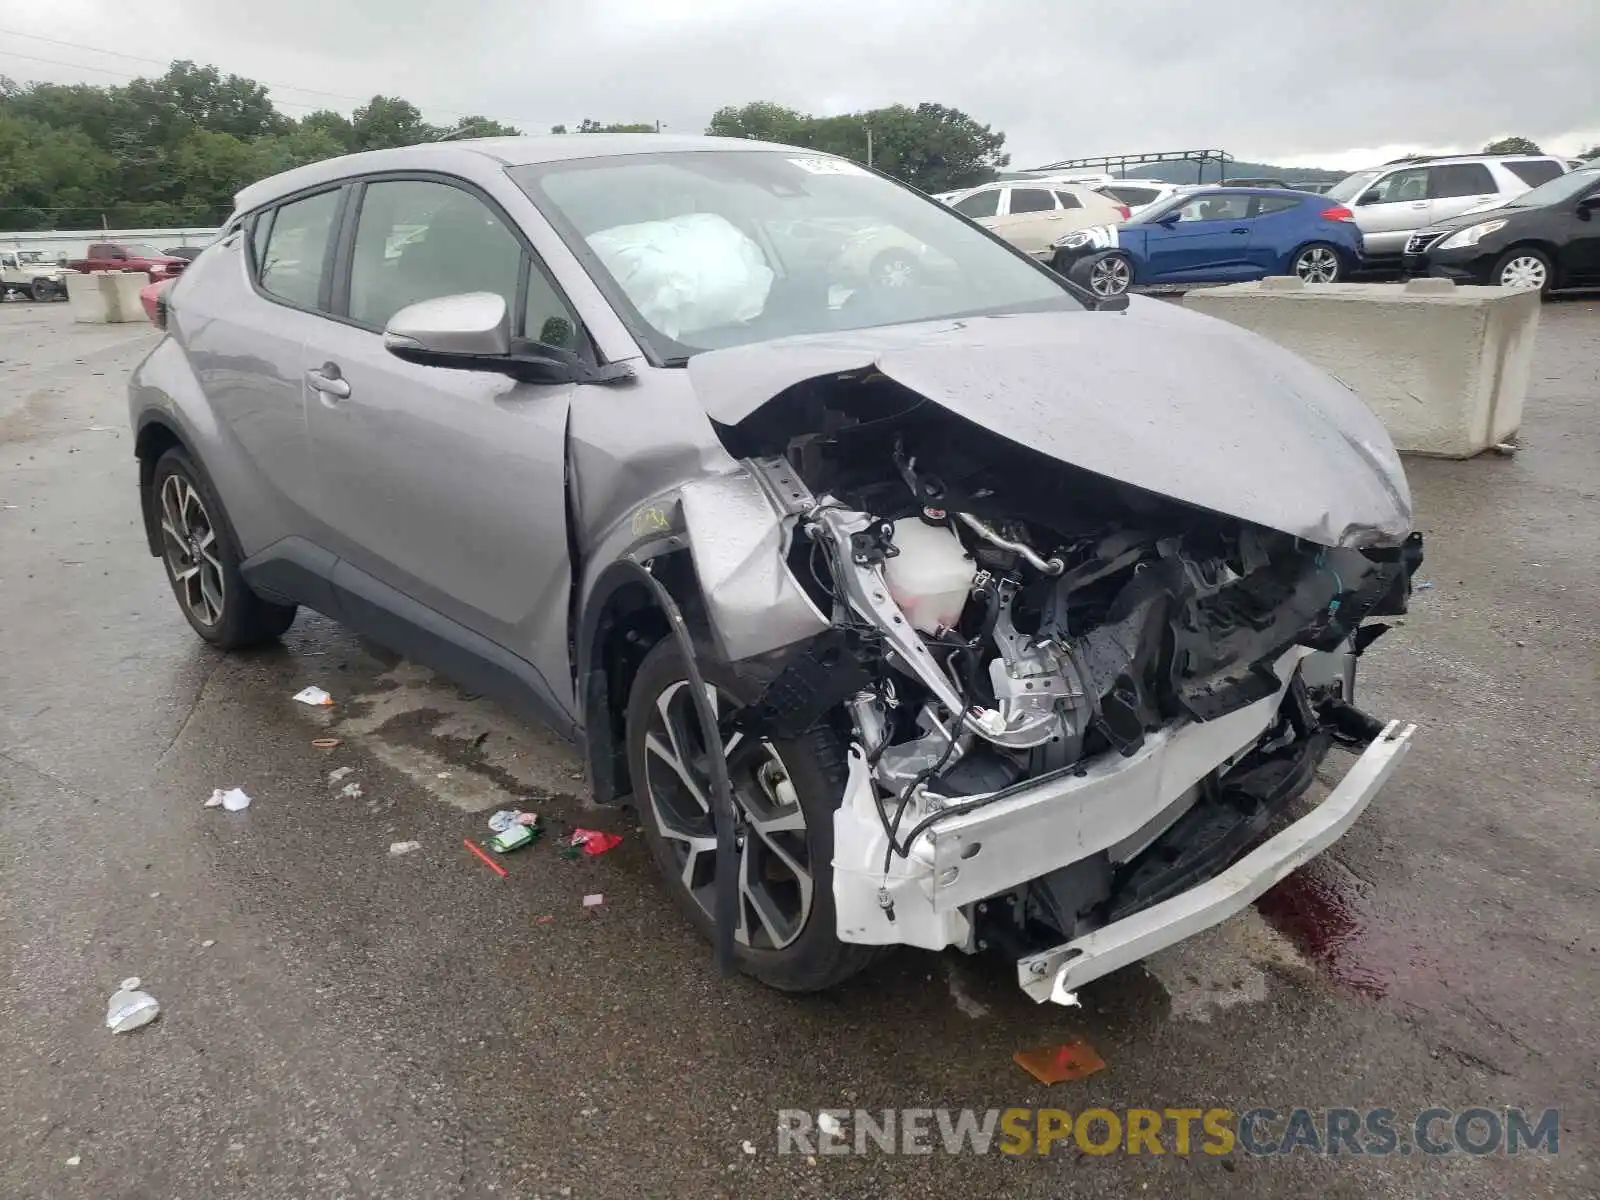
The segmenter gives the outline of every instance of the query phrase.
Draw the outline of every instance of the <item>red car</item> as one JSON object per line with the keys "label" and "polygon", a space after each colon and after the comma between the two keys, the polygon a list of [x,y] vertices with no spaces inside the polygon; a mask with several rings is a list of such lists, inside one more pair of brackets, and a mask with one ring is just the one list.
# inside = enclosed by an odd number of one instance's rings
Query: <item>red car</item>
{"label": "red car", "polygon": [[163,295],[174,281],[169,278],[148,284],[140,290],[140,302],[148,318],[156,327],[164,330],[166,326],[166,307]]}
{"label": "red car", "polygon": [[180,273],[188,264],[186,259],[164,253],[148,245],[134,244],[94,243],[89,245],[87,258],[69,261],[66,265],[68,269],[84,273],[103,271],[127,271],[144,272],[154,281],[169,279]]}

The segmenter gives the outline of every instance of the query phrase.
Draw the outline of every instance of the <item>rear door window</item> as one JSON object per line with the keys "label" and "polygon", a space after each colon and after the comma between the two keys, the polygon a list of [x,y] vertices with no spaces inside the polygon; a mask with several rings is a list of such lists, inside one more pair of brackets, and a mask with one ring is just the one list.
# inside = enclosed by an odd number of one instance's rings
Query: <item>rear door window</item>
{"label": "rear door window", "polygon": [[1016,188],[1010,190],[1010,201],[1009,214],[1014,215],[1039,212],[1055,211],[1056,205],[1051,193],[1047,190],[1028,188]]}
{"label": "rear door window", "polygon": [[1083,207],[1080,198],[1071,192],[1055,191],[1054,195],[1061,209],[1079,209]]}
{"label": "rear door window", "polygon": [[1502,162],[1504,166],[1531,187],[1545,183],[1563,173],[1559,163],[1548,159],[1538,160],[1510,160]]}
{"label": "rear door window", "polygon": [[1498,190],[1489,169],[1483,163],[1461,163],[1432,167],[1429,197],[1436,199],[1463,197],[1492,194]]}
{"label": "rear door window", "polygon": [[340,189],[334,189],[279,206],[273,214],[258,267],[258,284],[270,295],[305,308],[319,308],[323,280],[331,249],[335,218],[339,209]]}
{"label": "rear door window", "polygon": [[954,210],[973,219],[997,216],[1000,193],[997,188],[974,193],[967,196],[953,205]]}
{"label": "rear door window", "polygon": [[1153,189],[1119,185],[1102,187],[1098,190],[1119,202],[1132,206],[1142,206],[1153,202],[1159,193]]}
{"label": "rear door window", "polygon": [[1290,196],[1280,197],[1264,196],[1257,198],[1257,206],[1251,214],[1257,216],[1265,216],[1288,211],[1298,208],[1302,202],[1299,198]]}

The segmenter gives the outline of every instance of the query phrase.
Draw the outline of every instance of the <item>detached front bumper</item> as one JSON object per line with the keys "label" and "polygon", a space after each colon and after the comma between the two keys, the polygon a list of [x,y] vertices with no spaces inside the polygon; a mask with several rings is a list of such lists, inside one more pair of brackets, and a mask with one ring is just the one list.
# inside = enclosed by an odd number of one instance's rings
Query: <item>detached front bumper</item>
{"label": "detached front bumper", "polygon": [[1076,988],[1185,939],[1236,914],[1286,876],[1330,846],[1355,822],[1407,753],[1416,726],[1391,722],[1319,806],[1222,872],[1176,896],[1061,945],[1023,957],[1017,963],[1019,986],[1037,1001],[1069,1002]]}

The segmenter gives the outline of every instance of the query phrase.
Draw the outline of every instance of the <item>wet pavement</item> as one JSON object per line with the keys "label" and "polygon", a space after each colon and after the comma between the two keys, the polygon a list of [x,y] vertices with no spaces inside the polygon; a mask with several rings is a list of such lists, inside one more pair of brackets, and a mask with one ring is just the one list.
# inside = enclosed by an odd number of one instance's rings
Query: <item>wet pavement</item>
{"label": "wet pavement", "polygon": [[[1346,839],[1239,919],[1083,990],[1081,1010],[1033,1006],[1002,962],[903,951],[832,995],[796,999],[715,975],[708,952],[666,902],[628,812],[585,807],[581,774],[567,749],[490,705],[305,613],[278,649],[222,657],[191,635],[142,539],[122,384],[154,335],[138,326],[73,327],[65,305],[0,304],[0,751],[0,1195],[10,1197],[1196,1195],[1591,1196],[1597,1088],[1600,693],[1595,565],[1600,559],[1600,301],[1547,304],[1520,454],[1408,465],[1429,553],[1412,612],[1366,659],[1364,705],[1420,724],[1411,757]],[[1562,1110],[1558,1155],[1247,1155],[1085,1153],[1067,1140],[1050,1155],[780,1155],[777,1110],[921,1108],[1388,1108],[1400,1113],[1509,1105]],[[557,832],[579,823],[624,833],[622,846],[599,858],[561,859],[549,841],[507,858],[502,880],[465,851],[493,809],[534,807]],[[1020,1048],[1085,1039],[1109,1065],[1090,1078],[1043,1088],[1010,1061]],[[123,1036],[104,1028],[106,999],[131,974],[163,1005],[156,1024]],[[254,801],[239,814],[201,807],[213,788],[239,785]],[[338,702],[316,710],[289,698],[314,682]]]}

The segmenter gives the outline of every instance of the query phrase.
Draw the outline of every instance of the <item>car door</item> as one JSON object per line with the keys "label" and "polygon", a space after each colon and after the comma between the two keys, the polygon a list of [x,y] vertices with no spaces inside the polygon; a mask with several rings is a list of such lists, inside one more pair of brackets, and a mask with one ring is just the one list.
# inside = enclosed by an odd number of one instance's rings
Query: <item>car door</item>
{"label": "car door", "polygon": [[1257,195],[1251,210],[1249,247],[1247,251],[1248,269],[1245,278],[1256,279],[1281,270],[1287,257],[1300,245],[1315,238],[1307,235],[1307,202],[1298,195],[1288,193],[1277,195]]}
{"label": "car door", "polygon": [[1568,285],[1600,286],[1600,176],[1574,200],[1562,203],[1559,208],[1564,209],[1562,229],[1566,236],[1566,244],[1559,249],[1561,283]]}
{"label": "car door", "polygon": [[[1459,215],[1486,202],[1500,198],[1500,190],[1488,166],[1479,162],[1436,165],[1430,169],[1429,197],[1431,202],[1429,210],[1429,224]],[[1526,190],[1512,187],[1508,180],[1508,192]]]}
{"label": "car door", "polygon": [[499,208],[463,181],[438,176],[372,177],[358,186],[343,236],[336,309],[344,319],[329,322],[306,344],[307,422],[317,474],[317,506],[330,548],[339,556],[341,604],[361,606],[368,624],[397,618],[413,641],[424,633],[446,653],[496,658],[494,647],[533,667],[560,708],[572,711],[566,623],[570,582],[565,493],[565,428],[575,386],[519,383],[504,375],[415,365],[386,352],[381,331],[397,310],[421,300],[468,292],[493,292],[507,299],[513,333],[583,353],[582,327],[518,230]]}
{"label": "car door", "polygon": [[1252,195],[1235,190],[1202,193],[1191,197],[1171,214],[1174,220],[1148,226],[1147,255],[1148,272],[1142,272],[1150,282],[1219,281],[1242,278],[1249,274],[1250,212]]}
{"label": "car door", "polygon": [[334,251],[347,188],[336,184],[287,199],[250,217],[240,231],[225,238],[203,268],[204,283],[186,294],[181,326],[190,364],[219,424],[238,453],[240,471],[229,471],[239,492],[226,498],[247,555],[292,537],[314,542],[315,478],[306,430],[305,387],[301,363],[306,341],[329,323]]}
{"label": "car door", "polygon": [[1062,224],[1063,216],[1051,191],[1046,188],[1014,187],[1003,189],[1004,198],[1000,214],[984,223],[1015,248],[1036,256],[1049,256],[1051,242],[1068,230]]}
{"label": "car door", "polygon": [[1380,177],[1356,199],[1353,207],[1357,223],[1363,234],[1367,255],[1373,257],[1400,255],[1411,232],[1427,226],[1431,221],[1432,201],[1429,196],[1432,167],[1416,166],[1395,169]]}

